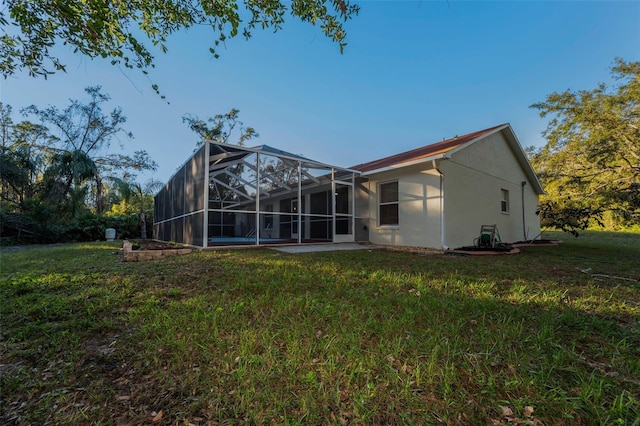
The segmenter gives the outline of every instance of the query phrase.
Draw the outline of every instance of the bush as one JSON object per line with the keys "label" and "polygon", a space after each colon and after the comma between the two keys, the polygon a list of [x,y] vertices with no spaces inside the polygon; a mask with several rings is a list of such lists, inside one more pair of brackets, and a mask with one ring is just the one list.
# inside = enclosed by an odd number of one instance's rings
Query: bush
{"label": "bush", "polygon": [[113,216],[97,215],[89,211],[85,210],[69,221],[56,220],[56,215],[47,215],[41,211],[36,215],[20,213],[12,213],[0,210],[0,244],[5,245],[30,244],[43,244],[61,242],[74,242],[104,240],[106,228],[115,228],[117,239],[125,239],[140,238],[140,226],[137,214],[133,214],[121,216]]}
{"label": "bush", "polygon": [[13,213],[0,210],[0,245],[13,245],[23,243],[28,243],[36,241],[37,237],[33,220],[28,215],[20,213]]}
{"label": "bush", "polygon": [[114,228],[116,231],[116,238],[121,239],[139,238],[140,232],[137,213],[124,216],[113,216],[105,217],[106,228]]}
{"label": "bush", "polygon": [[62,237],[64,241],[92,241],[104,239],[105,231],[106,227],[104,217],[101,215],[96,215],[87,210],[78,215],[69,223],[64,232]]}

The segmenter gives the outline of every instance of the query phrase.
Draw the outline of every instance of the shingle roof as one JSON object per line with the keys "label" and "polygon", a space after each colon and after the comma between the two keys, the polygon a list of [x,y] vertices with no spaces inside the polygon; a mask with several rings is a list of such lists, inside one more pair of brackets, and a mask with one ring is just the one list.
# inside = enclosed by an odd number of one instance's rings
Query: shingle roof
{"label": "shingle roof", "polygon": [[450,139],[428,145],[419,148],[369,162],[357,165],[349,168],[362,172],[366,172],[385,168],[395,166],[445,153],[450,151],[478,138],[490,133],[501,127],[506,125],[501,123],[501,125],[455,137]]}

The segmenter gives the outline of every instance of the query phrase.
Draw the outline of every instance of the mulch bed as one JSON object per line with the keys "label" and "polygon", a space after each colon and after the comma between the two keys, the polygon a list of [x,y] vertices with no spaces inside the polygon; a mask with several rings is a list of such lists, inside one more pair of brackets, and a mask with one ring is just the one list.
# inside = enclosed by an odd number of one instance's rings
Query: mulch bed
{"label": "mulch bed", "polygon": [[558,245],[560,242],[560,240],[552,239],[539,239],[537,240],[525,241],[521,241],[513,243],[512,244],[512,245],[517,246],[525,246],[546,245]]}
{"label": "mulch bed", "polygon": [[176,244],[171,244],[152,240],[146,239],[147,240],[140,239],[135,240],[129,240],[132,244],[132,250],[161,250],[176,249],[183,248],[183,246]]}
{"label": "mulch bed", "polygon": [[133,242],[127,240],[123,240],[123,260],[127,262],[147,261],[180,255],[191,254],[194,248],[176,244],[171,244],[149,240],[136,240]]}
{"label": "mulch bed", "polygon": [[460,247],[453,250],[455,251],[460,251],[483,252],[509,252],[512,250],[512,246],[507,244],[501,244],[494,247],[486,247],[470,246]]}

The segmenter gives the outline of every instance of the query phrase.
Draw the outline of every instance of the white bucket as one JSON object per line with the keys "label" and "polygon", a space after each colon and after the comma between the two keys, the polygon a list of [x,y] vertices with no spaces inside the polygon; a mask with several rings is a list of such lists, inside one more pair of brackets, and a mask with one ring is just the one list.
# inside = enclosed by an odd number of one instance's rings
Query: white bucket
{"label": "white bucket", "polygon": [[105,237],[107,241],[114,241],[116,234],[116,230],[113,228],[107,228],[105,231]]}

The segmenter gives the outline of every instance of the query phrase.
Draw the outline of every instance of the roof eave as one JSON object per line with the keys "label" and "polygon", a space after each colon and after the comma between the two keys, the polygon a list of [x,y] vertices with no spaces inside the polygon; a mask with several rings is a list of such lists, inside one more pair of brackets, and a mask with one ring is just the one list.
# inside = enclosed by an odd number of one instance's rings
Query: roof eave
{"label": "roof eave", "polygon": [[509,124],[505,124],[500,126],[473,139],[452,149],[446,152],[450,155],[462,150],[478,141],[488,137],[501,131],[507,128],[511,128]]}
{"label": "roof eave", "polygon": [[536,173],[526,155],[515,133],[509,124],[507,126],[509,130],[507,139],[511,145],[525,173],[538,195],[544,195],[545,193],[544,189],[538,178]]}
{"label": "roof eave", "polygon": [[403,168],[421,164],[424,163],[431,162],[435,160],[448,158],[449,152],[439,154],[430,156],[416,160],[400,163],[385,167],[364,172],[360,172],[363,177],[375,174],[384,173],[384,172],[397,170]]}

